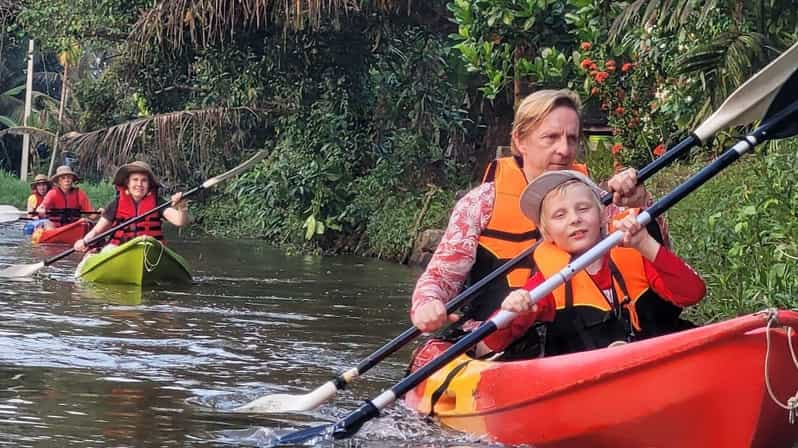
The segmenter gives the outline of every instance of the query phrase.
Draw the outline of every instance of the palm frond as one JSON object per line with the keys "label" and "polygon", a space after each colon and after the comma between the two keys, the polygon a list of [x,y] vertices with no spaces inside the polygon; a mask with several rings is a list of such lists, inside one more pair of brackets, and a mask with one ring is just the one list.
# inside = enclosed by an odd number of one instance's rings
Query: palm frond
{"label": "palm frond", "polygon": [[764,35],[757,33],[735,32],[726,32],[715,37],[712,42],[695,47],[681,58],[676,64],[676,74],[691,75],[702,74],[706,90],[711,93],[713,106],[718,106],[730,93],[764,65],[768,59],[766,52],[768,43]]}
{"label": "palm frond", "polygon": [[179,50],[187,46],[206,47],[212,43],[235,37],[236,33],[265,28],[273,24],[281,25],[284,30],[298,31],[307,28],[318,29],[322,24],[329,23],[338,26],[341,16],[367,11],[397,12],[402,5],[411,5],[410,1],[387,0],[166,0],[160,2],[142,15],[134,26],[129,39],[136,56],[142,56],[150,46],[162,47]]}
{"label": "palm frond", "polygon": [[266,108],[230,107],[215,107],[206,109],[170,112],[132,120],[110,127],[84,133],[68,132],[60,139],[62,149],[76,152],[83,161],[91,161],[93,166],[82,165],[99,174],[109,174],[116,167],[135,159],[145,159],[164,171],[164,178],[191,178],[191,168],[205,169],[213,158],[213,153],[225,149],[241,149],[245,143],[242,139],[247,133],[238,133],[233,130],[255,126],[262,121],[264,115],[278,111],[278,107]]}

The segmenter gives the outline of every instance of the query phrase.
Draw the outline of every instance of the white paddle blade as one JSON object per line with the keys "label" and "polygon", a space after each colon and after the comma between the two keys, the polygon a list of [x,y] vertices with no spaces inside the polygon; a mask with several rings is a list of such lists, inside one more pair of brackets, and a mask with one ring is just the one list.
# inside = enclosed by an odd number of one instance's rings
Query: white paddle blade
{"label": "white paddle blade", "polygon": [[[15,212],[9,212],[0,210],[0,223],[6,223],[11,222],[18,221],[22,215],[19,213]],[[26,213],[22,212],[20,213],[25,214]]]}
{"label": "white paddle blade", "polygon": [[337,389],[333,382],[327,382],[310,393],[301,395],[281,394],[274,394],[261,397],[246,404],[233,409],[232,412],[243,413],[275,413],[298,412],[313,410],[336,395]]}
{"label": "white paddle blade", "polygon": [[703,144],[721,128],[749,124],[762,118],[765,114],[782,85],[786,82],[795,71],[798,66],[798,42],[736,89],[724,102],[718,109],[693,132]]}
{"label": "white paddle blade", "polygon": [[0,271],[0,278],[25,278],[30,277],[38,271],[45,266],[43,261],[38,263],[23,265],[13,265],[6,268]]}
{"label": "white paddle blade", "polygon": [[24,212],[11,205],[0,205],[0,213],[2,213],[9,212],[9,213],[13,212],[24,213]]}
{"label": "white paddle blade", "polygon": [[205,181],[202,185],[203,188],[207,189],[231,177],[235,176],[248,169],[261,160],[267,155],[267,151],[260,151],[252,157],[238,166],[226,172]]}

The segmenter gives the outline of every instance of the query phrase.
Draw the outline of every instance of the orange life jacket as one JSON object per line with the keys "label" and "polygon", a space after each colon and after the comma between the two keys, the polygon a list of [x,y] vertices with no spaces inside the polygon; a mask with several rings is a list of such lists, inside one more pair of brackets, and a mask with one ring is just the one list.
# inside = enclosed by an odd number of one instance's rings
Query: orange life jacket
{"label": "orange life jacket", "polygon": [[40,206],[43,201],[44,197],[45,196],[40,194],[34,189],[29,197],[29,201],[28,202],[30,201],[30,197],[35,197],[36,202],[35,203],[34,210]]}
{"label": "orange life jacket", "polygon": [[[117,187],[117,206],[113,226],[119,225],[129,219],[156,208],[157,206],[157,188],[148,192],[137,204],[132,198],[128,191],[122,187]],[[120,245],[138,236],[147,235],[151,236],[164,243],[161,223],[162,215],[159,211],[149,214],[140,221],[117,231],[113,235],[110,241],[111,244]]]}
{"label": "orange life jacket", "polygon": [[53,200],[49,204],[51,208],[46,211],[48,219],[57,227],[59,227],[79,220],[81,216],[80,191],[78,187],[73,187],[69,193],[65,193],[61,188],[56,187],[49,191],[54,191]]}
{"label": "orange life jacket", "polygon": [[[568,353],[604,347],[615,341],[630,341],[685,329],[689,323],[678,319],[681,308],[661,298],[651,289],[646,274],[642,255],[634,249],[617,247],[610,250],[608,261],[612,277],[612,290],[602,292],[586,272],[580,271],[567,282],[553,291],[557,311],[553,322],[547,325],[545,351],[547,355]],[[547,279],[561,270],[571,261],[571,255],[546,240],[535,250],[533,257],[538,270]]]}
{"label": "orange life jacket", "polygon": [[[470,283],[478,281],[535,243],[541,236],[534,223],[520,211],[520,196],[528,182],[522,169],[522,159],[514,157],[503,157],[490,162],[482,182],[495,182],[495,200],[490,220],[479,238],[476,259],[469,276]],[[511,290],[522,287],[533,271],[534,266],[531,258],[521,262],[504,276],[499,277],[484,287],[481,294],[462,309],[466,317],[478,320],[484,320],[492,314]],[[580,164],[573,164],[572,169],[587,174],[587,166]]]}

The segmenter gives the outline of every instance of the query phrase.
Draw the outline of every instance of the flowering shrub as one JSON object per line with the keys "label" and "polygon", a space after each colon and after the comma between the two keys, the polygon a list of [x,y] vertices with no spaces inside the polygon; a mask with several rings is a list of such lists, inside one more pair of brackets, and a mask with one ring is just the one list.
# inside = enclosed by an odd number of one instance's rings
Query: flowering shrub
{"label": "flowering shrub", "polygon": [[585,76],[584,88],[592,100],[597,101],[601,110],[607,113],[608,125],[612,128],[615,144],[610,148],[617,166],[641,166],[665,152],[665,143],[675,130],[673,124],[659,112],[663,92],[659,87],[661,80],[657,75],[657,71],[643,64],[640,59],[623,54],[607,58],[608,47],[583,41],[580,46],[580,66]]}

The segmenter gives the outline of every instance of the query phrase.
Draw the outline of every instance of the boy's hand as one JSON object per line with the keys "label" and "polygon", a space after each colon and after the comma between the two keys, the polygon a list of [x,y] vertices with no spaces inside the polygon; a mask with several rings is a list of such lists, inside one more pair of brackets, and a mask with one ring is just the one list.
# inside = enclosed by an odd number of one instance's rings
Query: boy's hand
{"label": "boy's hand", "polygon": [[531,303],[530,297],[528,291],[522,289],[518,289],[511,292],[503,301],[501,307],[502,310],[514,312],[520,314],[532,312],[536,312],[538,309],[537,304]]}
{"label": "boy's hand", "polygon": [[628,214],[620,220],[614,221],[613,225],[615,229],[625,232],[621,244],[625,247],[634,248],[650,261],[653,261],[659,249],[660,245],[648,232],[645,227],[640,225],[636,219],[638,214],[636,210],[630,210]]}

